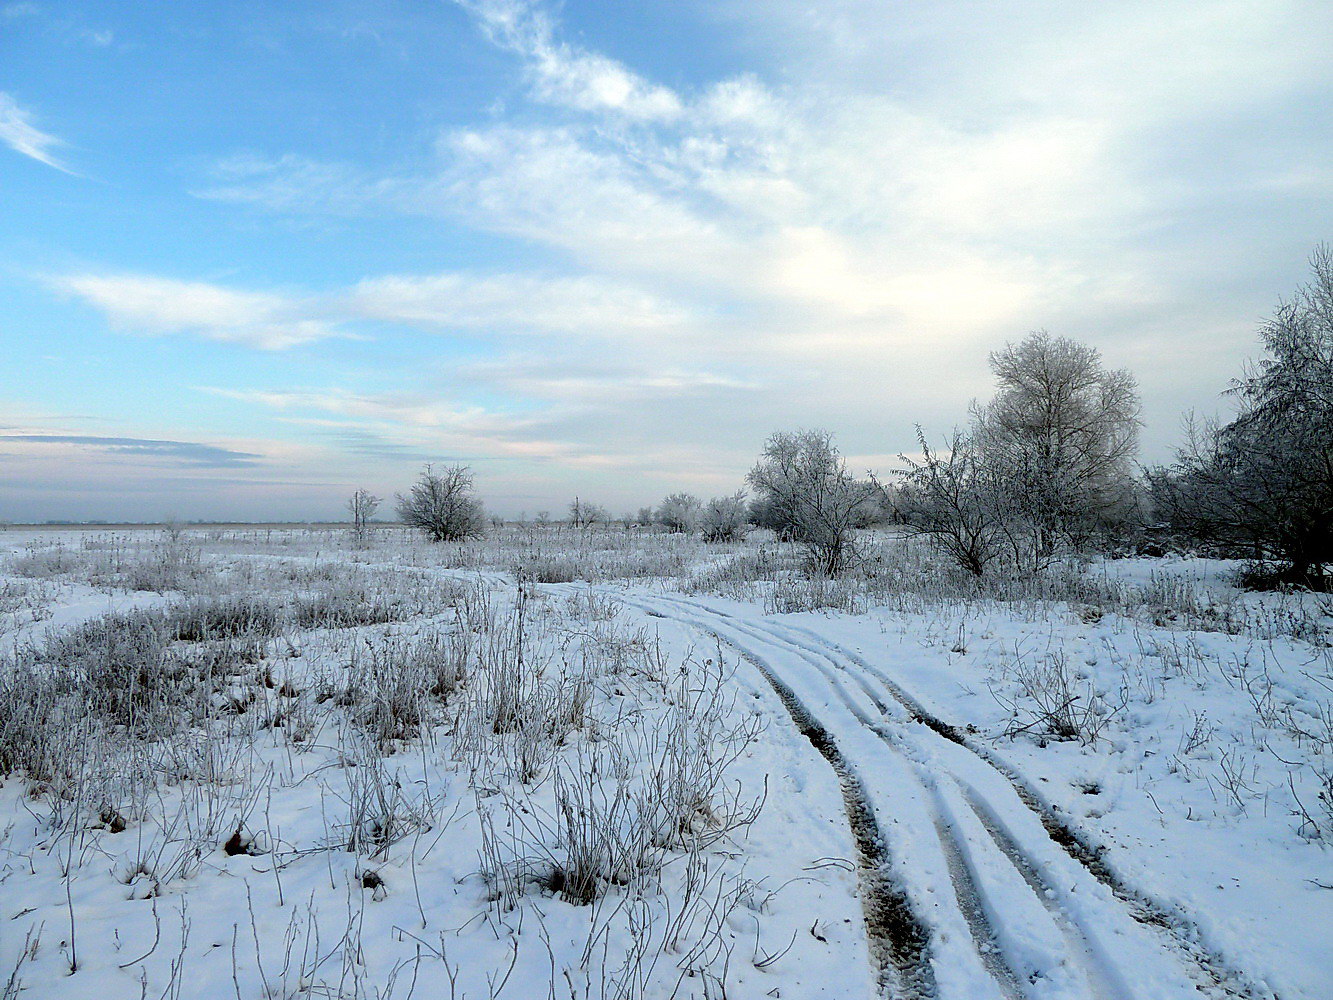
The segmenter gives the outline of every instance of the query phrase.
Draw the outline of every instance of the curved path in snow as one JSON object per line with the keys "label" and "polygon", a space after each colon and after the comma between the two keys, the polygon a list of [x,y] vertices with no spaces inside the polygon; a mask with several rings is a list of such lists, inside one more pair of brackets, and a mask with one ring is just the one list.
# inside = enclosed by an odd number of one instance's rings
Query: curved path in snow
{"label": "curved path in snow", "polygon": [[929,714],[884,671],[814,631],[765,617],[739,617],[700,599],[607,587],[595,588],[648,615],[674,621],[726,644],[758,670],[780,695],[798,728],[829,761],[841,780],[849,819],[861,848],[862,888],[873,952],[881,964],[884,991],[888,996],[944,1000],[1172,1000],[1176,998],[1260,996],[1197,944],[1197,937],[1178,914],[1164,914],[1102,867],[1096,853],[1065,827],[1033,790],[989,751]]}

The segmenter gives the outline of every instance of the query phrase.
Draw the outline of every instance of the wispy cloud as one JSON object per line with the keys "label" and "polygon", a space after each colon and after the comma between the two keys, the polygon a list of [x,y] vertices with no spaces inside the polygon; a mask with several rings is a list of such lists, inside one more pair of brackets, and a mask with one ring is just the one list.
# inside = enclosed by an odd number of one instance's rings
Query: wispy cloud
{"label": "wispy cloud", "polygon": [[634,287],[593,277],[448,272],[430,275],[388,275],[365,279],[346,289],[300,293],[243,290],[210,283],[131,274],[73,274],[48,279],[55,288],[87,301],[123,328],[147,334],[187,334],[269,350],[279,350],[335,336],[348,336],[347,325],[362,321],[377,321],[428,330],[513,334],[547,334],[631,338],[682,327],[690,316],[683,307]]}
{"label": "wispy cloud", "polygon": [[671,89],[648,81],[619,62],[557,39],[554,21],[544,9],[530,0],[458,0],[459,5],[472,12],[494,42],[524,57],[535,95],[540,100],[584,111],[608,111],[631,119],[672,121],[682,113],[682,101]]}
{"label": "wispy cloud", "polygon": [[179,441],[106,436],[27,433],[0,433],[0,445],[10,443],[75,446],[108,453],[166,460],[183,466],[210,468],[243,468],[257,465],[262,456],[213,445]]}
{"label": "wispy cloud", "polygon": [[536,461],[558,460],[569,467],[601,467],[613,461],[596,446],[550,435],[552,414],[497,411],[480,406],[440,400],[436,394],[422,392],[362,393],[331,389],[234,390],[221,387],[200,387],[204,392],[291,414],[331,414],[353,421],[350,426],[375,435],[383,442],[392,442],[425,454]]}
{"label": "wispy cloud", "polygon": [[453,273],[409,276],[391,275],[362,281],[340,300],[350,315],[416,325],[516,331],[632,334],[680,325],[688,318],[681,307],[635,288],[589,276],[555,277],[518,274]]}
{"label": "wispy cloud", "polygon": [[73,174],[72,170],[57,157],[54,151],[66,144],[62,140],[37,128],[34,123],[34,114],[20,106],[10,94],[0,91],[0,140],[17,152],[63,172]]}
{"label": "wispy cloud", "polygon": [[637,403],[641,405],[664,398],[682,402],[710,392],[732,396],[759,390],[760,384],[750,378],[695,366],[639,364],[632,360],[584,357],[568,358],[555,365],[547,355],[516,354],[463,365],[452,372],[455,382],[492,387],[519,398],[559,405],[567,411],[574,407],[606,414],[610,407]]}
{"label": "wispy cloud", "polygon": [[191,334],[213,340],[234,342],[266,350],[279,350],[337,335],[338,331],[326,320],[310,315],[312,307],[300,300],[273,293],[238,291],[211,284],[140,275],[114,274],[78,274],[50,279],[58,289],[79,296],[108,315],[113,322],[136,332],[148,334]]}

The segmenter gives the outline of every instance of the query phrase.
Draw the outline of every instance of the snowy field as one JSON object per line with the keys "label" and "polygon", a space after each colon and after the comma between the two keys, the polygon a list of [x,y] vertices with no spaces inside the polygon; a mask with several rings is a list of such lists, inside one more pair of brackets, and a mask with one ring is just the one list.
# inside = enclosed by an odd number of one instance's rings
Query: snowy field
{"label": "snowy field", "polygon": [[865,538],[859,570],[834,583],[802,579],[795,551],[759,535],[727,546],[653,532],[510,525],[479,541],[431,546],[396,528],[382,528],[362,547],[340,529],[5,530],[0,544],[0,998],[370,998],[901,997],[945,1000],[1222,997],[1333,998],[1333,611],[1326,596],[1240,593],[1228,564],[1192,559],[1129,559],[1064,567],[1040,583],[981,591],[893,535]]}

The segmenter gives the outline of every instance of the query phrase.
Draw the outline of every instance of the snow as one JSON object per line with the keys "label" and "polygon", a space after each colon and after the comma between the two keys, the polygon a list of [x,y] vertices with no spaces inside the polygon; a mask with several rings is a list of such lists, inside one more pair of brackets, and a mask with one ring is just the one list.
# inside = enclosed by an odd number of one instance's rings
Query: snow
{"label": "snow", "polygon": [[[544,670],[563,686],[593,655],[642,664],[648,648],[695,693],[718,681],[717,732],[751,734],[726,771],[719,805],[763,801],[757,816],[696,853],[675,851],[652,880],[609,888],[593,906],[575,905],[549,886],[524,883],[514,906],[497,903],[486,826],[498,824],[515,862],[558,817],[553,776],[589,768],[610,740],[660,740],[683,696],[645,667],[598,672],[587,727],[575,729],[531,785],[512,779],[513,740],[494,738],[468,750],[457,719],[378,753],[369,749],[349,711],[312,697],[319,685],[354,678],[372,647],[458,630],[482,599],[500,621],[519,599],[513,568],[537,542],[437,556],[396,538],[356,551],[326,532],[197,534],[205,575],[181,589],[284,597],[335,585],[401,591],[413,612],[401,621],[347,629],[285,630],[264,649],[274,686],[259,688],[254,712],[288,712],[291,722],[263,728],[235,723],[231,739],[181,738],[180,770],[117,831],[91,814],[72,826],[57,823],[58,804],[14,775],[0,783],[0,997],[8,975],[30,997],[612,996],[867,997],[888,995],[1045,1000],[1245,996],[1316,1000],[1333,995],[1333,851],[1301,813],[1320,819],[1319,778],[1333,770],[1333,654],[1325,612],[1314,599],[1240,594],[1229,583],[1234,567],[1209,559],[1133,559],[1089,565],[1087,574],[1165,596],[1188,592],[1194,609],[1175,615],[1163,599],[1140,609],[954,601],[766,615],[763,586],[698,593],[704,569],[719,580],[747,548],[709,549],[659,537],[567,542],[583,567],[614,565],[595,582],[535,585],[528,592]],[[168,606],[182,594],[119,591],[92,545],[66,573],[0,576],[0,654],[17,655],[47,634],[112,611]],[[380,768],[411,828],[389,847],[346,850],[349,817],[369,769]],[[1058,669],[1084,705],[1102,705],[1096,739],[1064,739],[1043,729],[1024,681]],[[868,914],[898,893],[929,945],[917,961]],[[695,879],[714,899],[673,945],[670,920]],[[14,552],[41,550],[55,534],[8,532],[0,540]],[[223,846],[239,824],[248,851],[229,855]],[[559,554],[562,535],[540,542],[541,555]],[[664,563],[684,569],[677,578],[650,571]]]}

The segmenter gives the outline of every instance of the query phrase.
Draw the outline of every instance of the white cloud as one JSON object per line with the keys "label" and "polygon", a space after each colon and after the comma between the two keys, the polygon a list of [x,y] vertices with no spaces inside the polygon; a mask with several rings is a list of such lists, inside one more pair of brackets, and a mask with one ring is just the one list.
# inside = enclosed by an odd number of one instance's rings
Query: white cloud
{"label": "white cloud", "polygon": [[277,294],[235,291],[210,284],[139,275],[114,274],[110,275],[85,274],[60,277],[51,282],[59,289],[78,296],[105,312],[113,322],[141,333],[154,334],[188,333],[219,341],[233,342],[267,350],[278,350],[333,336],[337,332],[326,321],[303,314],[303,303]]}
{"label": "white cloud", "polygon": [[464,365],[455,374],[456,382],[491,387],[523,399],[557,404],[558,409],[543,412],[544,420],[578,411],[607,414],[608,408],[663,399],[684,402],[706,393],[733,395],[758,389],[758,382],[748,377],[676,363],[644,364],[632,360],[580,355],[563,357],[555,364],[548,355],[515,354]]}
{"label": "white cloud", "polygon": [[622,340],[666,335],[690,318],[683,308],[635,288],[590,277],[446,272],[432,275],[389,275],[366,279],[345,290],[293,294],[240,290],[214,284],[135,274],[74,274],[49,279],[56,289],[78,296],[103,312],[118,326],[144,334],[186,334],[268,350],[280,350],[327,338],[350,336],[346,326],[361,321],[379,321],[418,329],[502,334],[560,335],[586,339],[616,338]]}
{"label": "white cloud", "polygon": [[[504,354],[468,374],[546,410],[542,428],[610,454],[625,435],[661,433],[695,456],[721,452],[765,424],[825,422],[849,429],[861,451],[911,445],[915,420],[941,427],[964,414],[967,396],[988,391],[986,351],[1041,325],[1096,343],[1116,366],[1143,361],[1147,343],[1159,354],[1207,356],[1184,393],[1177,372],[1141,371],[1161,440],[1174,434],[1177,408],[1210,400],[1218,371],[1240,363],[1204,349],[1220,332],[1261,313],[1281,290],[1253,284],[1256,262],[1279,250],[1297,262],[1329,221],[1301,215],[1308,232],[1271,224],[1285,207],[1328,193],[1327,112],[1307,136],[1286,109],[1309,110],[1333,77],[1320,45],[1333,8],[1311,0],[1144,0],[1053,9],[1047,0],[1019,0],[1003,9],[976,3],[744,0],[708,6],[766,66],[693,88],[664,88],[612,58],[562,41],[549,7],[524,0],[462,0],[492,39],[517,57],[536,108],[440,136],[435,162],[377,177],[352,167],[286,158],[240,169],[213,195],[286,210],[398,212],[437,217],[515,238],[582,272],[575,280],[455,275],[369,279],[342,297],[343,313],[432,327],[624,334],[612,369],[584,336],[539,363]],[[733,383],[755,387],[730,413],[720,401]],[[1239,227],[1219,250],[1217,218]]]}
{"label": "white cloud", "polygon": [[66,173],[73,173],[62,161],[55,156],[54,151],[64,145],[62,140],[35,127],[32,114],[20,106],[10,94],[0,91],[0,140],[21,154]]}
{"label": "white cloud", "polygon": [[617,61],[556,40],[553,22],[544,10],[529,0],[456,0],[473,14],[496,43],[521,55],[526,61],[537,99],[583,111],[610,111],[631,119],[669,121],[680,115],[682,108],[680,98],[668,88],[648,82]]}
{"label": "white cloud", "polygon": [[336,390],[303,390],[241,391],[215,387],[200,387],[206,392],[245,403],[297,414],[320,413],[353,419],[356,428],[381,435],[384,440],[445,456],[467,460],[485,459],[556,460],[570,467],[603,467],[612,459],[585,444],[562,440],[542,433],[549,423],[545,415],[512,414],[488,410],[479,406],[456,404],[423,394],[370,394]]}
{"label": "white cloud", "polygon": [[681,308],[637,289],[589,277],[547,277],[518,274],[454,273],[416,276],[385,276],[361,281],[344,298],[348,313],[359,317],[445,328],[496,329],[514,331],[634,335],[644,331],[663,330],[685,322],[687,315]]}

